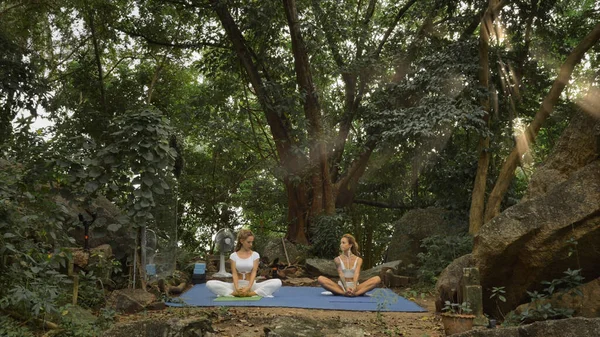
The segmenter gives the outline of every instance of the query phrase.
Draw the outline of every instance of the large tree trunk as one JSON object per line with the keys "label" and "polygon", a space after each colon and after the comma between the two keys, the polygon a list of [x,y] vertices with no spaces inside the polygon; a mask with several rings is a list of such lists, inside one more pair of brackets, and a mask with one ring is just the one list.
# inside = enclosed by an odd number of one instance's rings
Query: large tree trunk
{"label": "large tree trunk", "polygon": [[[486,183],[490,158],[490,154],[489,150],[490,142],[489,136],[481,136],[479,142],[478,148],[479,156],[477,170],[472,192],[469,222],[469,233],[473,234],[477,233],[482,225],[483,221],[485,202]],[[481,88],[489,89],[489,44],[490,34],[493,30],[493,19],[494,15],[493,11],[497,0],[489,0],[488,8],[481,19],[479,45],[479,80]],[[485,113],[483,118],[486,124],[489,125],[490,113],[490,101],[489,93],[486,97],[481,99],[480,104]]]}
{"label": "large tree trunk", "polygon": [[300,184],[296,185],[292,182],[285,182],[288,204],[287,226],[286,239],[292,242],[307,244],[309,243],[308,236],[309,238],[308,232],[309,228],[308,224],[309,214],[309,197],[305,184]]}
{"label": "large tree trunk", "polygon": [[529,144],[533,143],[543,123],[550,115],[563,90],[568,82],[575,66],[579,63],[586,52],[600,40],[600,24],[597,24],[594,28],[579,44],[571,53],[567,58],[561,67],[559,74],[552,86],[549,93],[543,101],[532,122],[518,138],[515,146],[503,165],[500,172],[498,179],[490,195],[486,209],[484,221],[489,221],[499,214],[501,203],[513,178],[515,170],[520,161],[521,156],[528,150]]}

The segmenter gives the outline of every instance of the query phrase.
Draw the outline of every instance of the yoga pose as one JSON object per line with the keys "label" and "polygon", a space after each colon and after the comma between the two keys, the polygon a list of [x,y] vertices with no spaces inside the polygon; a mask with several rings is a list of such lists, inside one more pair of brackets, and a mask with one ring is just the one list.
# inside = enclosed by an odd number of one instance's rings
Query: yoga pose
{"label": "yoga pose", "polygon": [[317,279],[321,286],[335,295],[342,295],[351,297],[363,295],[377,286],[381,281],[380,276],[375,276],[360,284],[358,282],[363,259],[359,257],[358,246],[354,237],[349,234],[344,234],[341,239],[340,243],[340,247],[342,254],[334,259],[337,269],[339,275],[340,281],[336,283],[325,276],[321,276]]}
{"label": "yoga pose", "polygon": [[259,283],[255,282],[255,278],[258,270],[260,255],[256,252],[252,251],[252,247],[254,239],[253,233],[247,229],[241,229],[237,236],[237,243],[234,251],[230,256],[231,268],[233,283],[229,283],[216,280],[211,280],[206,283],[206,287],[213,293],[219,296],[249,297],[257,295],[264,297],[273,297],[273,293],[281,287],[282,283],[280,279],[272,279]]}

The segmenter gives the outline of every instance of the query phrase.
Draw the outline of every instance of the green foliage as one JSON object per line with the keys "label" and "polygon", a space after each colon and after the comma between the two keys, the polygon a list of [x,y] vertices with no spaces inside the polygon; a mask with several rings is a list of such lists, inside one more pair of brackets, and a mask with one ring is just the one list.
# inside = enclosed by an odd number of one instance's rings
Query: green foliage
{"label": "green foliage", "polygon": [[17,312],[25,316],[39,316],[57,312],[62,291],[71,281],[59,271],[66,269],[67,261],[71,258],[70,253],[61,247],[69,245],[73,240],[66,235],[64,223],[68,216],[52,199],[46,186],[38,188],[23,181],[27,176],[25,167],[4,159],[0,158],[0,227],[2,234],[0,238],[0,307]]}
{"label": "green foliage", "polygon": [[491,292],[490,299],[496,299],[502,302],[506,302],[505,293],[506,295],[505,287],[493,287]]}
{"label": "green foliage", "polygon": [[436,283],[439,273],[455,259],[472,251],[473,240],[471,236],[467,234],[461,235],[436,235],[426,238],[421,241],[421,247],[425,249],[425,252],[419,253],[417,257],[419,265],[418,270],[418,279],[424,282]]}
{"label": "green foliage", "polygon": [[106,300],[104,290],[101,285],[101,280],[92,272],[87,272],[81,271],[79,274],[79,281],[78,304],[82,307],[96,310],[103,306],[104,306]]}
{"label": "green foliage", "polygon": [[382,288],[378,288],[373,292],[372,297],[376,300],[377,304],[377,318],[380,323],[383,323],[383,317],[382,312],[388,310],[389,306],[397,302],[399,297],[394,294],[391,296],[389,292]]}
{"label": "green foliage", "polygon": [[506,302],[506,298],[505,296],[506,292],[505,287],[501,286],[502,287],[492,287],[490,298],[494,300],[496,304],[496,307],[500,315],[504,318],[505,318],[504,314],[500,308],[498,301],[505,302]]}
{"label": "green foliage", "polygon": [[550,281],[543,281],[542,284],[547,286],[544,290],[548,295],[552,295],[555,292],[561,291],[565,291],[576,287],[582,284],[584,278],[581,274],[581,269],[572,270],[569,268],[563,272],[564,276],[561,278]]}
{"label": "green foliage", "polygon": [[[521,313],[520,317],[520,321],[525,324],[527,324],[536,321],[540,321],[552,319],[556,319],[567,318],[572,317],[574,310],[565,308],[557,308],[553,307],[551,303],[546,302],[542,301],[536,301],[534,307],[526,309]],[[532,296],[532,300],[534,302],[535,294],[529,294]]]}
{"label": "green foliage", "polygon": [[468,302],[457,303],[453,303],[449,301],[445,301],[444,306],[441,311],[448,314],[453,314],[457,315],[462,314],[470,314],[472,311]]}
{"label": "green foliage", "polygon": [[19,322],[7,316],[0,315],[0,336],[7,337],[33,337],[35,336],[30,329],[23,325]]}
{"label": "green foliage", "polygon": [[0,24],[0,145],[5,143],[9,138],[12,132],[12,128],[11,123],[18,113],[26,112],[31,115],[37,115],[37,107],[40,103],[45,106],[46,102],[45,93],[48,88],[45,84],[39,73],[40,69],[38,62],[41,61],[35,53],[11,39],[14,36],[10,36],[4,18]]}
{"label": "green foliage", "polygon": [[125,203],[127,214],[138,224],[154,219],[151,210],[156,206],[154,196],[163,194],[170,189],[169,179],[176,155],[175,150],[168,145],[172,130],[168,121],[159,110],[151,108],[145,108],[132,111],[116,118],[110,126],[108,134],[112,142],[96,150],[98,146],[94,140],[90,139],[86,142],[88,148],[92,150],[90,155],[82,158],[75,158],[69,162],[59,159],[58,164],[70,171],[69,182],[83,187],[84,192],[91,194],[101,191],[112,192],[129,193]]}
{"label": "green foliage", "polygon": [[312,236],[313,240],[311,253],[318,257],[330,259],[338,255],[339,251],[340,238],[344,233],[342,230],[345,219],[344,215],[340,213],[330,216],[319,216],[313,223],[313,228],[312,226],[313,234]]}
{"label": "green foliage", "polygon": [[[522,324],[527,324],[532,322],[553,319],[558,319],[572,317],[574,310],[570,308],[566,308],[554,307],[549,300],[552,295],[560,292],[562,297],[568,294],[571,296],[583,296],[583,294],[579,289],[570,291],[572,289],[581,285],[584,279],[581,275],[581,269],[571,270],[570,268],[563,272],[564,276],[560,278],[549,281],[542,281],[541,284],[545,286],[543,292],[533,291],[526,291],[531,300],[529,306],[518,315],[514,312],[509,313],[505,318],[503,325],[508,326],[512,326]],[[505,294],[504,287],[495,287],[493,292],[491,298],[495,297],[501,299],[500,294]],[[498,294],[498,296],[493,295]]]}

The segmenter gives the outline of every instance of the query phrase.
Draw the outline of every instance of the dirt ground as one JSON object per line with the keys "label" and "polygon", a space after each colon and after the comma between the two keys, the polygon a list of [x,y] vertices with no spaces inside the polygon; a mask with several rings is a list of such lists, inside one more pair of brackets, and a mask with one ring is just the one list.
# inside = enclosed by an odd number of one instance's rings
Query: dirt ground
{"label": "dirt ground", "polygon": [[119,321],[127,321],[139,319],[155,316],[174,318],[178,317],[182,318],[205,314],[212,319],[212,325],[216,336],[249,337],[264,336],[264,327],[272,327],[271,323],[274,318],[285,316],[309,319],[317,321],[324,327],[321,331],[327,336],[339,336],[338,327],[343,326],[354,326],[363,330],[366,336],[394,336],[417,337],[441,337],[445,335],[439,318],[435,313],[434,296],[421,294],[417,299],[408,297],[406,289],[396,289],[395,292],[412,300],[427,310],[427,312],[419,313],[397,312],[364,312],[285,308],[229,307],[216,307],[170,308],[160,311],[149,311],[126,317],[120,317]]}
{"label": "dirt ground", "polygon": [[[298,318],[309,318],[321,322],[325,327],[329,321],[331,326],[342,324],[347,326],[354,325],[364,331],[366,336],[395,336],[418,337],[444,337],[443,329],[439,318],[435,314],[434,298],[430,296],[414,301],[429,311],[422,313],[390,312],[377,313],[373,312],[361,312],[287,308],[261,308],[237,307],[228,309],[229,314],[225,317],[221,316],[213,322],[213,327],[219,336],[228,336],[245,337],[264,336],[264,328],[269,326],[274,317],[288,316]],[[322,332],[327,336],[339,336],[337,330],[329,330],[325,328]]]}

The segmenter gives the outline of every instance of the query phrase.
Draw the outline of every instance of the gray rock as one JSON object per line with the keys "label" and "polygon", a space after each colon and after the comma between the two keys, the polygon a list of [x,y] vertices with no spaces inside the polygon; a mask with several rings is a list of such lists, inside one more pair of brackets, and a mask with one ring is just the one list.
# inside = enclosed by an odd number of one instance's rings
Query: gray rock
{"label": "gray rock", "polygon": [[96,322],[98,318],[89,310],[76,305],[67,304],[61,311],[62,318],[58,318],[60,319],[68,321],[75,326],[92,326]]}
{"label": "gray rock", "polygon": [[600,336],[600,318],[567,318],[569,319],[553,320],[538,322],[532,324],[515,327],[499,328],[493,329],[473,330],[468,332],[452,335],[456,337],[569,337]]}
{"label": "gray rock", "polygon": [[362,337],[367,335],[364,330],[356,326],[343,324],[338,320],[334,321],[330,320],[323,321],[315,320],[308,318],[284,317],[277,317],[268,326],[264,328],[265,337],[285,337],[308,336],[308,337],[331,336]]}
{"label": "gray rock", "polygon": [[203,317],[193,317],[195,318],[177,319],[170,319],[163,321],[157,318],[124,323],[118,323],[103,334],[103,337],[196,337],[213,336],[214,331],[212,327],[210,319]]}
{"label": "gray rock", "polygon": [[569,125],[562,134],[551,154],[546,160],[543,165],[536,169],[529,182],[525,199],[532,199],[546,193],[555,186],[566,181],[570,175],[598,158],[600,151],[600,120],[595,118],[588,114],[584,113],[579,113],[574,115]]}
{"label": "gray rock", "polygon": [[351,326],[347,326],[349,327],[344,327],[338,330],[338,336],[351,337],[362,337],[366,335],[365,331],[362,329],[357,327]]}
{"label": "gray rock", "polygon": [[362,271],[361,271],[359,279],[360,281],[364,281],[374,276],[380,276],[381,272],[383,268],[391,268],[395,270],[398,270],[399,265],[403,262],[398,260],[397,261],[393,261],[382,264],[366,270]]}
{"label": "gray rock", "polygon": [[312,258],[306,260],[305,268],[308,273],[313,276],[338,277],[338,275],[335,264],[332,259],[320,259]]}
{"label": "gray rock", "polygon": [[387,252],[386,261],[402,260],[405,266],[417,263],[417,255],[425,250],[421,246],[421,240],[436,234],[441,234],[458,233],[460,228],[451,227],[449,219],[451,213],[441,208],[430,207],[423,209],[417,209],[411,210],[404,214],[400,220],[395,223],[393,236]]}
{"label": "gray rock", "polygon": [[[281,238],[273,238],[267,242],[261,254],[261,257],[268,257],[270,264],[278,258],[280,263],[287,264],[288,263]],[[304,256],[299,251],[296,247],[296,245],[286,240],[285,241],[285,248],[287,252],[289,259],[289,263],[292,264],[296,263],[304,259]]]}
{"label": "gray rock", "polygon": [[129,314],[139,312],[152,303],[156,302],[156,296],[153,294],[140,289],[124,289],[113,291],[108,301],[108,305],[116,311],[120,312],[129,313]]}
{"label": "gray rock", "polygon": [[[533,199],[525,201],[511,207],[484,225],[474,239],[473,256],[481,274],[481,282],[484,292],[483,299],[489,299],[492,287],[504,286],[506,291],[506,303],[499,303],[501,310],[506,312],[529,299],[526,291],[543,290],[542,281],[550,281],[564,276],[563,272],[569,269],[581,268],[583,276],[587,279],[600,277],[600,270],[597,266],[600,259],[600,251],[596,248],[600,240],[600,160],[596,160],[571,175],[568,180],[555,186],[545,194]],[[566,243],[572,238],[578,241],[577,254],[569,255],[569,249],[573,247]],[[485,312],[494,314],[496,304],[488,300],[484,305]]]}
{"label": "gray rock", "polygon": [[463,275],[463,268],[472,267],[475,265],[472,254],[467,254],[456,259],[444,269],[438,278],[435,288],[439,296],[435,303],[437,312],[441,312],[441,310],[445,301],[449,301],[453,303],[458,303],[461,299],[460,288],[460,281]]}
{"label": "gray rock", "polygon": [[264,328],[265,337],[286,337],[307,336],[314,337],[325,336],[322,332],[324,326],[320,323],[318,321],[307,318],[277,317],[268,325],[270,326]]}
{"label": "gray rock", "polygon": [[131,246],[135,244],[135,231],[124,212],[109,200],[103,196],[99,196],[91,201],[91,205],[84,207],[80,202],[72,200],[73,196],[68,195],[66,191],[61,191],[62,195],[57,195],[54,199],[57,205],[63,209],[66,213],[71,215],[73,227],[69,229],[70,234],[74,237],[79,246],[83,248],[84,242],[84,230],[78,219],[78,214],[83,214],[87,220],[91,218],[86,209],[97,214],[97,218],[89,230],[89,247],[96,247],[105,244],[110,244],[115,258],[119,260],[127,256],[131,253]]}

